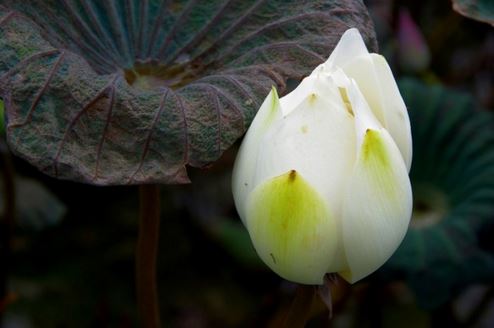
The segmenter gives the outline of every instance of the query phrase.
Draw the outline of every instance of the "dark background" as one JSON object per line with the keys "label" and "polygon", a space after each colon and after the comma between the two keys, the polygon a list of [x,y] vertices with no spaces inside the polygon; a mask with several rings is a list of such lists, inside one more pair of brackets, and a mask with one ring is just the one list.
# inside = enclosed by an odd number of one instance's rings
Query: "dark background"
{"label": "dark background", "polygon": [[[138,187],[96,187],[52,179],[41,174],[21,160],[13,158],[17,181],[17,215],[12,248],[12,261],[8,282],[9,291],[4,319],[4,327],[135,327],[137,320],[134,285],[134,255],[137,233]],[[162,216],[158,279],[162,320],[166,327],[251,327],[276,326],[289,308],[296,286],[283,280],[267,269],[257,258],[236,214],[230,190],[230,175],[238,144],[212,166],[204,169],[189,169],[192,185],[161,186]],[[494,102],[494,31],[492,26],[464,17],[452,10],[450,1],[397,1],[375,0],[366,2],[374,19],[381,53],[385,55],[398,78],[412,77],[426,84],[441,84],[451,90],[460,91],[473,97],[478,108],[492,109]],[[329,321],[327,309],[320,301],[314,305],[310,327],[436,327],[494,327],[493,281],[483,275],[467,280],[462,288],[457,287],[441,301],[431,305],[417,298],[418,289],[407,280],[382,271],[351,287],[341,280],[333,289],[334,317]],[[482,246],[493,257],[492,224],[483,226],[486,235],[481,235],[471,243]],[[414,31],[400,29],[400,22],[406,10],[418,29]],[[422,34],[424,43],[413,41],[414,32]],[[429,210],[423,208],[416,204],[416,210]]]}

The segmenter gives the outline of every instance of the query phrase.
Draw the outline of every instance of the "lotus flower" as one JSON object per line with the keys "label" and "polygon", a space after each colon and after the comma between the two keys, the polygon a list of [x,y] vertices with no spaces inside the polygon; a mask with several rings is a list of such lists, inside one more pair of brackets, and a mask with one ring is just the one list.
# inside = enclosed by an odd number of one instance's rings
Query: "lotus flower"
{"label": "lotus flower", "polygon": [[322,284],[325,273],[337,273],[352,284],[376,270],[392,255],[403,239],[407,230],[412,210],[412,192],[408,175],[412,154],[411,134],[408,113],[386,60],[378,54],[369,54],[357,29],[349,29],[344,34],[328,60],[319,66],[292,92],[279,99],[274,87],[263,103],[245,137],[238,154],[233,171],[233,195],[238,212],[249,233],[257,253],[270,268],[285,279],[304,284]]}

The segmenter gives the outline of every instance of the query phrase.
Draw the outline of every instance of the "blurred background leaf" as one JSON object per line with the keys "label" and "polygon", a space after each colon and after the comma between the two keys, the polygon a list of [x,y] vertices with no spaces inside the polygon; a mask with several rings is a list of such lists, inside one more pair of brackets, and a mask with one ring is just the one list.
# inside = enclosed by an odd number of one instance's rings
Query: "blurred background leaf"
{"label": "blurred background leaf", "polygon": [[[14,180],[16,193],[16,200],[19,204],[16,216],[16,223],[20,228],[25,229],[40,230],[46,227],[58,224],[62,219],[67,211],[65,205],[58,200],[49,190],[39,182],[33,179],[16,176]],[[0,213],[3,213],[5,209],[4,199],[0,197]],[[4,183],[0,176],[0,185]]]}
{"label": "blurred background leaf", "polygon": [[385,266],[385,270],[394,271],[395,276],[407,279],[417,296],[420,304],[427,308],[436,308],[452,298],[467,286],[473,283],[491,282],[494,275],[494,255],[489,247],[484,246],[491,240],[483,240],[483,232],[494,227],[494,114],[478,108],[473,99],[466,94],[453,91],[438,85],[431,85],[415,80],[401,80],[400,87],[408,107],[411,120],[414,145],[414,159],[410,174],[414,193],[414,209],[410,228],[401,246]]}
{"label": "blurred background leaf", "polygon": [[494,2],[490,0],[452,0],[454,10],[467,17],[484,22],[485,22],[494,26]]}

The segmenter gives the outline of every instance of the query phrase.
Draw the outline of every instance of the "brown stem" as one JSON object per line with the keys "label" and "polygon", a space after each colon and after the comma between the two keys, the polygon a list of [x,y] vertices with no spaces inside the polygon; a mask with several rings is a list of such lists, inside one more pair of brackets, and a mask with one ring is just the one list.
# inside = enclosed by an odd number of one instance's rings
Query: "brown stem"
{"label": "brown stem", "polygon": [[158,300],[156,278],[156,262],[158,250],[159,238],[160,210],[159,186],[155,185],[140,185],[140,195],[139,233],[138,238],[136,260],[136,274],[137,296],[141,327],[144,328],[159,328],[160,324],[159,305]]}
{"label": "brown stem", "polygon": [[316,292],[316,286],[300,285],[296,289],[295,297],[291,305],[290,309],[285,318],[283,327],[288,328],[304,328],[309,318],[310,320],[311,308],[315,298]]}
{"label": "brown stem", "polygon": [[14,222],[15,220],[15,194],[14,173],[14,169],[11,156],[6,146],[2,142],[0,151],[3,164],[2,170],[3,182],[3,189],[4,207],[3,220],[0,220],[0,304],[0,326],[2,326],[2,320],[8,296],[8,276],[10,268],[11,246],[11,240]]}

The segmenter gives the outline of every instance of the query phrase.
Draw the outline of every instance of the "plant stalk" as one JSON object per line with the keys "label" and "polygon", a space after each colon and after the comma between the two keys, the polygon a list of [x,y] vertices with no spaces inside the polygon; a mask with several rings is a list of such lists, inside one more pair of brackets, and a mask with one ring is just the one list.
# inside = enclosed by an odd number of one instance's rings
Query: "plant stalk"
{"label": "plant stalk", "polygon": [[316,287],[307,285],[299,285],[297,288],[294,299],[291,305],[290,309],[285,318],[283,327],[288,328],[301,328],[305,327],[306,323],[310,318],[312,305],[314,301],[316,293]]}
{"label": "plant stalk", "polygon": [[160,328],[160,319],[156,277],[156,267],[159,239],[160,213],[160,194],[158,185],[142,185],[139,187],[140,199],[139,230],[138,236],[136,260],[136,275],[137,297],[141,328]]}
{"label": "plant stalk", "polygon": [[3,184],[2,193],[3,191],[4,207],[3,220],[0,220],[0,304],[0,327],[2,326],[2,322],[4,315],[5,308],[8,302],[8,277],[10,269],[11,255],[11,242],[15,217],[16,206],[15,201],[14,167],[10,153],[5,145],[0,151],[3,164],[2,168]]}

